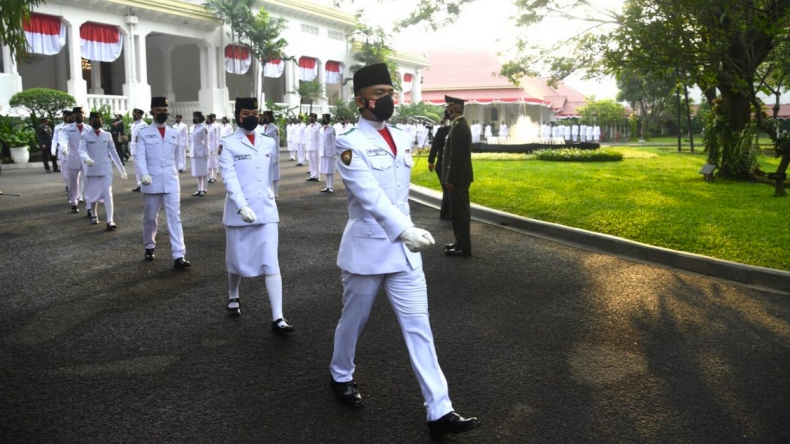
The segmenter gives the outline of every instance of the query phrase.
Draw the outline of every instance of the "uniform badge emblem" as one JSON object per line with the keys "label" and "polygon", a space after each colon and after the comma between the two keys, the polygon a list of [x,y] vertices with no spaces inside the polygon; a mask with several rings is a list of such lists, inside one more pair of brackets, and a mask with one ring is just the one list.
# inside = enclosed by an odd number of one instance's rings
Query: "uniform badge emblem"
{"label": "uniform badge emblem", "polygon": [[344,164],[348,166],[351,162],[352,158],[352,151],[350,150],[345,150],[341,155],[341,159]]}

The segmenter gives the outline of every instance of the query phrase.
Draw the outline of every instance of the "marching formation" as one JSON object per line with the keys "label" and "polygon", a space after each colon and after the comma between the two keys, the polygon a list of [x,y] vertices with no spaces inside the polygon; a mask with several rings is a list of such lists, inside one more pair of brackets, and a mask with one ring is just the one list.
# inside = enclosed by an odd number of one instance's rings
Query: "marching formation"
{"label": "marching formation", "polygon": [[[344,181],[348,206],[348,221],[340,243],[337,259],[343,282],[343,307],[334,336],[334,350],[329,367],[331,390],[341,404],[356,408],[365,405],[354,377],[356,346],[379,289],[383,288],[397,316],[417,381],[424,397],[429,435],[436,437],[471,430],[479,425],[477,418],[465,418],[454,412],[445,378],[439,365],[429,322],[427,290],[420,251],[436,243],[429,232],[414,226],[409,211],[409,186],[413,165],[412,150],[419,135],[430,131],[426,127],[414,134],[386,123],[393,113],[393,86],[386,65],[376,63],[354,73],[354,93],[361,117],[355,127],[346,119],[333,125],[329,114],[310,114],[307,125],[299,118],[285,127],[290,161],[308,165],[309,182],[326,181],[321,193],[333,194],[336,169]],[[155,261],[159,212],[164,207],[174,269],[187,271],[192,265],[187,259],[180,209],[181,195],[180,173],[186,173],[186,156],[191,155],[191,174],[197,181],[196,197],[207,196],[207,184],[215,183],[220,174],[226,191],[222,221],[225,230],[228,285],[227,313],[231,317],[241,317],[240,279],[263,276],[272,316],[271,330],[277,334],[291,334],[295,328],[284,316],[282,278],[278,259],[279,225],[280,134],[272,111],[261,112],[256,98],[236,98],[234,128],[226,117],[218,124],[215,115],[194,111],[192,128],[182,123],[182,115],[175,115],[175,124],[168,125],[169,107],[166,97],[152,97],[150,107],[151,124],[145,123],[143,110],[134,109],[128,146],[134,162],[136,185],[131,191],[143,194],[142,236],[145,261]],[[60,158],[72,213],[79,213],[78,203],[84,201],[91,224],[99,224],[99,203],[104,204],[107,231],[116,231],[112,191],[113,165],[126,180],[125,154],[115,148],[122,131],[105,132],[101,114],[91,111],[87,127],[80,107],[63,113],[65,122],[55,127],[50,155]],[[454,252],[469,253],[467,226],[466,236],[456,237]],[[457,177],[458,159],[444,165],[442,177]],[[453,220],[462,220],[463,202],[452,202]],[[447,116],[455,123],[463,112],[463,102]],[[458,181],[446,183],[449,190],[469,189]],[[448,140],[461,138],[450,130]],[[445,152],[445,159],[456,158]]]}

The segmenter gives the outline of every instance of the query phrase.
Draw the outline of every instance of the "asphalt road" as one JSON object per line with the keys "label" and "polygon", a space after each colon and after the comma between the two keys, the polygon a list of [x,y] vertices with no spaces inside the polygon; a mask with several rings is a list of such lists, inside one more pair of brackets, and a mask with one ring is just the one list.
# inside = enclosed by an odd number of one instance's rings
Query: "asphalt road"
{"label": "asphalt road", "polygon": [[[226,314],[227,282],[221,219],[224,194],[221,182],[210,186],[207,198],[190,197],[196,182],[182,173],[182,218],[191,270],[174,272],[162,213],[156,262],[144,262],[141,227],[142,199],[129,182],[115,178],[116,232],[105,232],[103,208],[99,226],[91,226],[84,214],[71,215],[59,175],[36,169],[2,170],[0,191],[22,195],[0,197],[0,443],[404,443],[428,441],[422,400],[394,314],[381,293],[358,347],[356,377],[367,406],[357,411],[338,404],[327,387],[333,332],[341,310],[341,281],[335,258],[346,216],[342,183],[331,196],[317,192],[324,185],[306,181],[305,169],[285,161],[280,196],[280,252],[286,317],[298,329],[288,338],[274,336],[262,278],[242,280],[242,318],[230,319]],[[424,255],[434,336],[455,408],[464,416],[478,415],[483,426],[445,442],[471,443],[790,443],[790,297],[575,248],[484,223],[472,222],[473,258],[445,258],[442,246],[453,239],[450,223],[438,220],[438,209],[412,205],[414,223],[432,232],[438,244]]]}

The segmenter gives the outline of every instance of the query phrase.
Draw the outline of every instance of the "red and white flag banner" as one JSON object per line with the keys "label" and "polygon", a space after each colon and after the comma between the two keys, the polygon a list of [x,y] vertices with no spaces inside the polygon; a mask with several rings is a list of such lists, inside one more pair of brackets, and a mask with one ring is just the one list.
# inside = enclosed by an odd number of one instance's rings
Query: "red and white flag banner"
{"label": "red and white flag banner", "polygon": [[29,52],[34,54],[51,55],[58,54],[65,45],[66,41],[66,26],[59,17],[34,13],[30,15],[30,21],[24,23],[23,26]]}
{"label": "red and white flag banner", "polygon": [[336,84],[340,83],[342,78],[343,72],[343,68],[340,62],[334,61],[327,61],[325,67],[325,82],[328,84]]}
{"label": "red and white flag banner", "polygon": [[252,54],[248,47],[236,45],[227,45],[225,48],[225,66],[226,72],[239,75],[244,74],[248,71],[252,61]]}
{"label": "red and white flag banner", "polygon": [[318,66],[316,58],[305,57],[301,57],[298,62],[299,70],[299,79],[303,81],[312,81],[316,79],[318,72]]}
{"label": "red and white flag banner", "polygon": [[402,90],[403,92],[407,92],[411,91],[412,87],[413,79],[413,75],[409,73],[408,73],[404,75],[402,85]]}
{"label": "red and white flag banner", "polygon": [[277,78],[281,77],[283,73],[284,69],[284,64],[281,59],[277,59],[268,61],[264,64],[263,71],[264,77]]}
{"label": "red and white flag banner", "polygon": [[93,61],[112,62],[119,58],[123,48],[123,36],[117,26],[86,22],[80,28],[81,57]]}

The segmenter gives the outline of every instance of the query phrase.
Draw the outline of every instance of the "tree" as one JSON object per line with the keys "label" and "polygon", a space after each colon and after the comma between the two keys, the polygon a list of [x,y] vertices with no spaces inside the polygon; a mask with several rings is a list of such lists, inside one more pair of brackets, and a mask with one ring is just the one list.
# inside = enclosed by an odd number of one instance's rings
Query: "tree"
{"label": "tree", "polygon": [[15,94],[9,101],[9,105],[13,107],[21,107],[27,109],[30,114],[31,122],[33,128],[38,127],[40,118],[48,117],[53,124],[56,117],[60,115],[63,110],[72,108],[76,102],[73,96],[62,91],[44,88],[33,88]]}
{"label": "tree", "polygon": [[[243,28],[249,27],[252,20],[252,16],[251,9],[257,0],[208,0],[202,5],[213,12],[215,17],[230,27],[230,37],[232,44],[236,43],[237,33]],[[235,84],[236,94],[238,94],[238,81],[235,79]]]}
{"label": "tree", "polygon": [[[387,42],[390,38],[381,27],[373,27],[365,25],[359,21],[360,16],[358,13],[356,29],[349,38],[352,44],[360,45],[351,56],[357,63],[350,66],[349,70],[352,74],[364,67],[372,64],[381,63],[385,63],[390,73],[394,88],[397,92],[402,90],[400,79],[397,72],[397,64],[390,58],[394,55],[394,51]],[[347,78],[343,82],[344,85],[353,78]]]}
{"label": "tree", "polygon": [[312,81],[300,81],[298,88],[294,91],[289,92],[289,94],[295,94],[299,95],[301,99],[301,103],[305,103],[310,105],[310,113],[312,113],[312,105],[317,100],[323,98],[324,94],[324,87],[317,79]]}
{"label": "tree", "polygon": [[344,101],[338,98],[333,101],[332,105],[335,106],[334,117],[336,121],[339,121],[347,118],[351,121],[355,121],[358,108],[354,100]]}
{"label": "tree", "polygon": [[253,60],[259,62],[254,62],[252,67],[253,71],[253,76],[252,91],[256,93],[261,90],[262,85],[256,85],[259,78],[258,71],[260,68],[260,63],[265,63],[269,61],[278,59],[283,60],[293,60],[293,57],[286,57],[283,52],[288,43],[281,35],[285,31],[288,21],[282,18],[272,18],[262,7],[258,12],[251,20],[242,22],[239,32],[242,41],[247,43],[253,55]]}
{"label": "tree", "polygon": [[616,100],[628,102],[637,115],[641,122],[641,131],[640,138],[645,140],[645,130],[649,128],[657,129],[663,117],[669,108],[668,101],[676,83],[666,73],[642,71],[631,69],[624,69],[618,73],[616,78],[618,90]]}
{"label": "tree", "polygon": [[26,37],[24,31],[24,23],[29,21],[31,9],[36,6],[40,6],[41,0],[3,0],[0,4],[0,40],[3,44],[8,46],[12,57],[19,61],[24,61],[29,57]]}
{"label": "tree", "polygon": [[396,107],[395,114],[395,119],[406,120],[413,118],[421,118],[430,120],[434,123],[439,123],[442,118],[444,110],[442,106],[431,105],[424,102],[414,102],[406,104],[401,104]]}
{"label": "tree", "polygon": [[593,97],[587,99],[586,105],[577,110],[581,116],[580,123],[587,125],[597,125],[603,128],[625,124],[627,118],[624,106],[611,99],[597,100]]}

